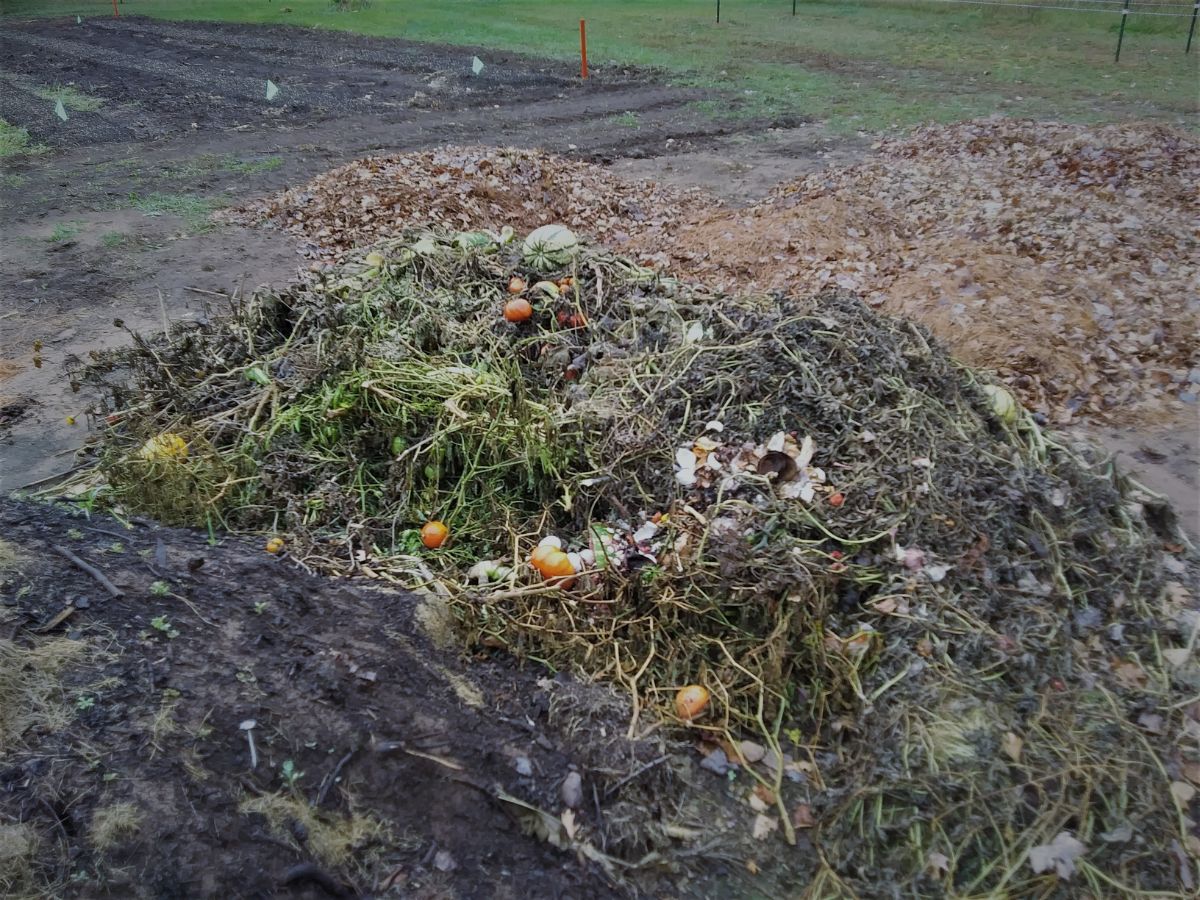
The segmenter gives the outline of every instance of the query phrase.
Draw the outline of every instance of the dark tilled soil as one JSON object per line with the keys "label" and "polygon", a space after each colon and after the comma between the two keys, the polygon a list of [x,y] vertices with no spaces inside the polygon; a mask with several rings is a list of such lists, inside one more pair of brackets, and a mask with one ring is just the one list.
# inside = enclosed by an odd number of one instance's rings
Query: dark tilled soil
{"label": "dark tilled soil", "polygon": [[[322,878],[354,897],[465,898],[593,898],[630,895],[718,897],[744,894],[749,877],[739,863],[723,863],[748,828],[743,815],[728,842],[709,842],[707,855],[687,861],[687,878],[651,868],[618,886],[596,866],[524,833],[521,818],[494,796],[496,788],[557,815],[563,810],[559,787],[571,768],[581,772],[586,801],[576,815],[585,830],[651,771],[611,794],[585,762],[602,732],[564,731],[569,715],[549,715],[551,690],[566,684],[498,662],[463,659],[432,644],[434,602],[400,591],[307,575],[285,557],[269,557],[260,547],[229,539],[215,546],[197,532],[71,516],[48,507],[0,502],[0,679],[12,674],[8,646],[24,649],[56,640],[77,643],[81,652],[60,672],[64,689],[52,701],[70,724],[60,729],[41,719],[7,748],[0,730],[0,825],[28,825],[40,839],[32,870],[55,896],[177,898],[323,897]],[[385,830],[364,838],[341,864],[321,859],[320,837],[299,813],[274,823],[245,805],[279,797],[341,829],[352,813],[381,823]],[[138,831],[105,843],[96,824],[119,803],[133,805]],[[102,571],[124,595],[113,599],[100,584],[54,551],[63,547]],[[719,800],[723,782],[681,757],[670,763]],[[258,766],[253,768],[243,722],[254,720]],[[609,743],[625,722],[596,720]],[[618,774],[638,761],[615,756],[603,764]],[[285,762],[302,774],[288,787]]]}
{"label": "dark tilled soil", "polygon": [[[125,16],[119,22],[92,20],[82,23],[40,20],[20,25],[8,25],[0,35],[0,66],[7,89],[0,96],[0,117],[25,125],[36,140],[61,148],[111,142],[138,141],[217,128],[287,128],[361,116],[370,132],[380,136],[396,128],[457,126],[498,129],[523,124],[572,123],[569,133],[595,119],[629,111],[646,113],[662,127],[631,133],[609,129],[608,149],[655,144],[654,137],[721,133],[729,127],[698,114],[678,115],[678,107],[704,96],[701,92],[649,84],[645,76],[625,70],[597,68],[585,83],[571,65],[467,47],[450,47],[297,28],[162,22]],[[54,117],[53,103],[37,93],[63,84],[105,103],[96,111],[71,110],[66,124]],[[281,91],[271,102],[265,97],[269,78]],[[479,76],[471,71],[475,55],[486,63]]]}

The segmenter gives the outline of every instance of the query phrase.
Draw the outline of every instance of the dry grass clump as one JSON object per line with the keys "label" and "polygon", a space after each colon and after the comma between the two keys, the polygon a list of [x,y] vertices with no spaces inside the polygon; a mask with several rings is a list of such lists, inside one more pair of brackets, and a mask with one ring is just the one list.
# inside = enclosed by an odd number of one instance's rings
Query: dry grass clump
{"label": "dry grass clump", "polygon": [[85,648],[83,642],[60,638],[44,640],[25,646],[6,640],[0,640],[0,757],[14,749],[29,730],[49,732],[60,730],[68,724],[74,715],[73,707],[68,703],[59,677],[64,668],[81,656]]}
{"label": "dry grass clump", "polygon": [[142,810],[134,803],[123,801],[94,808],[91,827],[88,836],[89,841],[99,852],[107,852],[125,844],[139,834],[143,818]]}
{"label": "dry grass clump", "polygon": [[0,895],[15,900],[45,896],[38,888],[33,869],[41,842],[37,832],[27,824],[0,824]]}
{"label": "dry grass clump", "polygon": [[388,839],[388,828],[376,818],[350,809],[345,816],[317,810],[301,797],[281,792],[246,798],[238,807],[243,814],[255,814],[263,816],[276,836],[334,870],[342,870],[363,864],[371,853],[381,852]]}

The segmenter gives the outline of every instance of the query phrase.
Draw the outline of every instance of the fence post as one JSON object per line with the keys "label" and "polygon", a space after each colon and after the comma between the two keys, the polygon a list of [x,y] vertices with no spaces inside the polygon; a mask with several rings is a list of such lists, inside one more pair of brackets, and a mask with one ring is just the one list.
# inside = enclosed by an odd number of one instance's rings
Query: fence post
{"label": "fence post", "polygon": [[581,64],[581,79],[586,80],[588,76],[587,47],[586,40],[586,24],[584,19],[580,19],[580,26]]}
{"label": "fence post", "polygon": [[792,0],[792,16],[794,17],[796,14],[796,0]]}
{"label": "fence post", "polygon": [[1124,4],[1121,13],[1121,21],[1118,38],[1114,62],[1119,62],[1125,28],[1129,10],[1130,0],[1124,0]]}
{"label": "fence post", "polygon": [[716,23],[719,24],[720,22],[720,0],[716,0]]}
{"label": "fence post", "polygon": [[1193,6],[1193,12],[1191,18],[1185,53],[1190,53],[1192,43],[1197,21],[1197,13],[1200,12],[1200,0],[1196,1]]}

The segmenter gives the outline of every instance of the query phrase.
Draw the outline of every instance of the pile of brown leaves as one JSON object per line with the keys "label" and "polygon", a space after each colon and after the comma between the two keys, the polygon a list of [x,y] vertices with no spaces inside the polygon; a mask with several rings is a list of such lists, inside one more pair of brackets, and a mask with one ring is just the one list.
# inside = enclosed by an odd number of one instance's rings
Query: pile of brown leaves
{"label": "pile of brown leaves", "polygon": [[308,185],[234,211],[232,219],[245,223],[269,220],[307,239],[306,256],[339,260],[347,250],[418,225],[467,229],[512,227],[519,233],[559,221],[581,234],[710,285],[739,293],[758,288],[808,295],[831,285],[856,291],[874,305],[925,323],[963,362],[997,371],[1029,406],[1061,425],[1077,418],[1118,423],[1172,417],[1200,400],[1200,266],[1196,231],[1200,209],[1200,140],[1168,128],[1145,126],[1094,127],[996,119],[922,128],[904,139],[884,142],[860,165],[820,172],[782,186],[757,206],[731,211],[700,192],[678,192],[651,183],[625,181],[599,166],[535,151],[486,148],[450,148],[365,159],[326,173]]}
{"label": "pile of brown leaves", "polygon": [[870,303],[925,323],[965,362],[999,371],[1029,405],[1061,424],[1077,416],[1101,420],[1153,419],[1179,412],[1179,399],[1194,404],[1200,395],[1198,216],[1200,212],[1200,141],[1164,127],[1128,126],[1091,127],[1004,120],[988,120],[922,128],[906,138],[877,145],[877,153],[861,165],[814,174],[781,187],[754,208],[719,213],[681,226],[671,243],[658,245],[656,259],[725,289],[774,288],[804,294],[832,284],[861,293]]}
{"label": "pile of brown leaves", "polygon": [[460,230],[512,228],[521,234],[545,224],[561,223],[602,243],[623,244],[632,236],[660,232],[664,224],[711,208],[712,201],[699,192],[681,193],[650,182],[632,182],[617,178],[602,167],[538,151],[507,148],[449,147],[385,157],[369,157],[324,173],[305,186],[239,208],[224,218],[247,225],[267,220],[307,239],[306,256],[339,261],[348,249],[400,234],[407,228],[437,226]]}

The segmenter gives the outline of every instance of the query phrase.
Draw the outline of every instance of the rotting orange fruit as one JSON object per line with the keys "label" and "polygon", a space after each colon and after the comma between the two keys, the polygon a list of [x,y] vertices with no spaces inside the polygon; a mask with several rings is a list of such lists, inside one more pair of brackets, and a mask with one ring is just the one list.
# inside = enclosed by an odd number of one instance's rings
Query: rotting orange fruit
{"label": "rotting orange fruit", "polygon": [[518,294],[522,293],[526,290],[527,284],[525,280],[519,276],[513,276],[508,283],[507,289],[510,294]]}
{"label": "rotting orange fruit", "polygon": [[434,520],[426,523],[421,529],[420,534],[421,540],[424,546],[430,549],[436,549],[443,545],[448,536],[448,527],[441,521]]}
{"label": "rotting orange fruit", "polygon": [[575,569],[567,553],[557,547],[550,545],[542,545],[535,549],[530,559],[530,564],[546,579],[572,576],[576,574]]}
{"label": "rotting orange fruit", "polygon": [[504,310],[504,318],[510,322],[520,322],[525,321],[531,318],[533,311],[531,304],[526,300],[522,298],[519,298],[508,301],[505,305]]}
{"label": "rotting orange fruit", "polygon": [[845,495],[841,492],[835,492],[830,496],[828,501],[832,507],[840,507],[845,503]]}
{"label": "rotting orange fruit", "polygon": [[535,548],[530,557],[530,565],[541,574],[551,554],[555,552],[562,552],[560,548],[551,545],[541,544]]}
{"label": "rotting orange fruit", "polygon": [[271,538],[266,542],[265,551],[271,554],[278,554],[285,548],[285,541],[281,538],[277,536]]}
{"label": "rotting orange fruit", "polygon": [[708,706],[710,699],[709,691],[701,685],[688,685],[678,691],[675,697],[675,710],[680,719],[690,722],[701,715]]}

